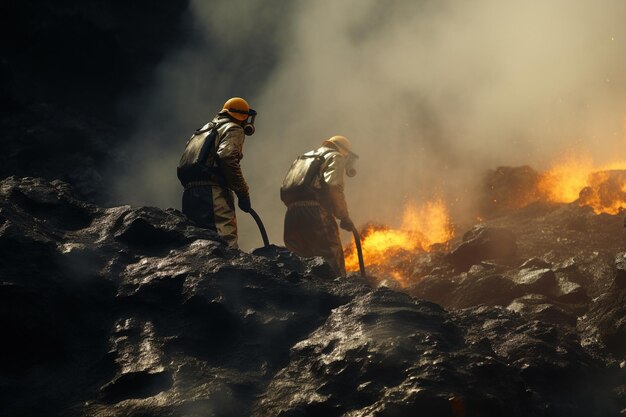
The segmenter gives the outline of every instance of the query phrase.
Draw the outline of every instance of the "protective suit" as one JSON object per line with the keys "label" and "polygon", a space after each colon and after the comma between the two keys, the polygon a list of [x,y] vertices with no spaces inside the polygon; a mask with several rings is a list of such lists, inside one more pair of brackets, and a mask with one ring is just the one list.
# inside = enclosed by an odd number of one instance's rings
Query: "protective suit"
{"label": "protective suit", "polygon": [[[199,226],[216,231],[231,247],[237,248],[237,222],[234,203],[234,193],[238,197],[240,209],[250,208],[249,190],[241,170],[240,161],[243,157],[242,151],[245,138],[243,127],[233,119],[224,109],[210,122],[217,126],[217,136],[215,142],[215,151],[209,154],[205,164],[213,169],[214,174],[207,179],[186,183],[182,200],[182,211]],[[209,127],[208,123],[203,129]]]}
{"label": "protective suit", "polygon": [[344,185],[343,176],[346,169],[347,157],[336,147],[326,141],[324,146],[315,151],[305,154],[305,156],[321,156],[323,160],[320,169],[321,175],[314,178],[312,186],[315,192],[292,201],[286,201],[287,207],[284,224],[284,243],[289,250],[304,257],[323,256],[339,276],[346,276],[345,265],[342,246],[335,217],[341,220],[342,228],[351,229],[353,225],[350,219],[344,194]]}

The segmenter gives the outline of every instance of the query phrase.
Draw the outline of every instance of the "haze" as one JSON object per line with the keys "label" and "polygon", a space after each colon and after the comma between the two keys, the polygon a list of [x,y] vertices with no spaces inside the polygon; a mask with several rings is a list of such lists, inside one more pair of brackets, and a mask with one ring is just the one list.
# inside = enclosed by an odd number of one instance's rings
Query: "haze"
{"label": "haze", "polygon": [[[423,202],[440,197],[448,203],[455,219],[472,215],[473,195],[484,171],[499,165],[530,165],[541,170],[565,152],[586,153],[599,162],[609,162],[624,155],[626,103],[626,2],[621,0],[591,1],[431,1],[321,0],[313,2],[248,1],[244,4],[224,1],[203,2],[191,1],[190,12],[195,25],[188,45],[162,63],[157,81],[150,92],[134,99],[127,108],[137,114],[137,132],[121,152],[129,168],[114,179],[115,194],[120,203],[180,208],[182,190],[174,171],[190,132],[212,118],[227,98],[242,95],[259,112],[256,134],[246,140],[242,165],[251,189],[252,204],[264,221],[272,242],[282,245],[283,206],[278,191],[286,170],[297,155],[318,147],[322,140],[338,133],[351,139],[360,158],[357,177],[346,180],[348,204],[356,224],[374,221],[399,225],[405,201]],[[247,214],[239,212],[241,248],[246,250],[262,245],[258,230]]]}

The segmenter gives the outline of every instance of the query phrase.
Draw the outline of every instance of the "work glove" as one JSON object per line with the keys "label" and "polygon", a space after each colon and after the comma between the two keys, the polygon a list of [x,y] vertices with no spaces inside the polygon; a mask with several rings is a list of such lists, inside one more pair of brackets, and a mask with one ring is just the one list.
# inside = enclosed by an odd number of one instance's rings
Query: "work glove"
{"label": "work glove", "polygon": [[238,207],[244,212],[249,213],[251,209],[251,202],[249,197],[239,197],[238,200]]}
{"label": "work glove", "polygon": [[355,226],[350,218],[345,218],[340,220],[340,227],[345,230],[348,231],[352,232]]}

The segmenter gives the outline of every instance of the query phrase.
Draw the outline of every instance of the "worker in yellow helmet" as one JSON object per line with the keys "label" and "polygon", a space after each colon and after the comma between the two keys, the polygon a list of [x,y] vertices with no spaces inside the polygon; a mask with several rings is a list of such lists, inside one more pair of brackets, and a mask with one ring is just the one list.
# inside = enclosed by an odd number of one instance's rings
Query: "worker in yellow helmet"
{"label": "worker in yellow helmet", "polygon": [[182,202],[182,212],[199,226],[216,231],[230,247],[237,248],[237,225],[233,193],[237,196],[239,209],[248,213],[251,208],[249,189],[241,170],[240,161],[243,157],[243,148],[245,137],[253,134],[256,113],[243,98],[235,97],[226,101],[222,109],[213,120],[194,132],[187,145],[178,167],[178,176],[184,187]]}
{"label": "worker in yellow helmet", "polygon": [[339,219],[341,228],[352,232],[354,225],[349,215],[344,193],[344,173],[351,177],[357,174],[354,165],[358,156],[352,152],[352,146],[349,140],[343,136],[334,136],[323,142],[320,148],[300,156],[294,161],[283,182],[281,189],[281,199],[287,206],[284,224],[284,243],[289,250],[304,257],[323,256],[337,274],[345,277],[345,265],[342,246],[335,218]]}

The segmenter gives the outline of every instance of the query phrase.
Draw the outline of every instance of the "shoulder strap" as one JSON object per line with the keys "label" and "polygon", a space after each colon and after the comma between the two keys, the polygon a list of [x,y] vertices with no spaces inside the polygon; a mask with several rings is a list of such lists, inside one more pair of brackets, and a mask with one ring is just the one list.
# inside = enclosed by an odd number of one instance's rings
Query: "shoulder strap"
{"label": "shoulder strap", "polygon": [[[215,146],[214,147],[214,154],[217,155],[217,149],[219,146],[221,141],[226,133],[232,128],[242,127],[233,121],[221,119],[223,120],[219,121],[219,119],[216,121],[212,121],[211,123],[216,130],[216,138],[214,142]],[[227,126],[223,134],[220,134],[218,130],[222,128],[223,126]],[[202,130],[205,131],[207,130]]]}
{"label": "shoulder strap", "polygon": [[202,128],[199,128],[195,130],[193,136],[198,135],[207,132],[212,129],[218,126],[215,123],[211,122],[209,123],[208,123],[206,127]]}
{"label": "shoulder strap", "polygon": [[321,170],[326,159],[325,157],[329,154],[335,151],[331,149],[330,149],[314,156],[321,158],[322,160],[322,165],[320,165],[320,173],[321,175]]}
{"label": "shoulder strap", "polygon": [[314,157],[320,160],[319,166],[318,170],[317,175],[320,181],[320,185],[323,190],[327,185],[324,180],[323,169],[324,169],[324,165],[326,161],[326,155],[327,155],[334,151],[330,149],[321,153],[312,155]]}
{"label": "shoulder strap", "polygon": [[[209,156],[213,156],[215,160],[217,157],[216,147],[217,137],[217,132],[218,124],[212,121],[207,124],[206,127],[202,128],[196,129],[192,137],[203,134],[209,132],[212,130],[214,131],[210,133],[206,139],[210,140],[209,146],[205,148],[203,154],[200,155],[199,160],[204,164],[208,160]],[[211,139],[211,135],[213,136]]]}
{"label": "shoulder strap", "polygon": [[325,151],[320,154],[319,156],[323,156],[322,157],[326,156],[326,155],[336,151],[332,149],[329,149]]}
{"label": "shoulder strap", "polygon": [[315,153],[309,155],[305,154],[300,155],[299,157],[302,158],[325,158],[323,157],[330,153],[334,151],[332,150],[328,150],[324,152],[319,154]]}

